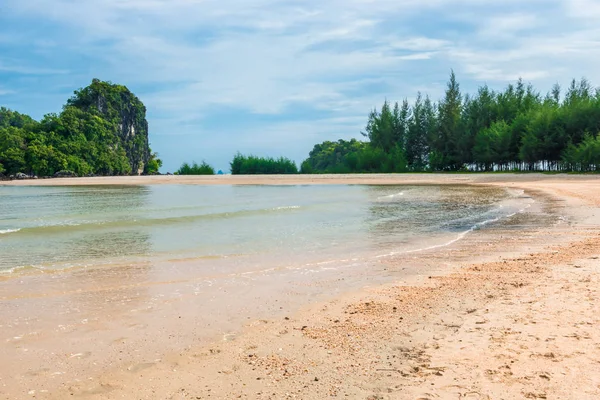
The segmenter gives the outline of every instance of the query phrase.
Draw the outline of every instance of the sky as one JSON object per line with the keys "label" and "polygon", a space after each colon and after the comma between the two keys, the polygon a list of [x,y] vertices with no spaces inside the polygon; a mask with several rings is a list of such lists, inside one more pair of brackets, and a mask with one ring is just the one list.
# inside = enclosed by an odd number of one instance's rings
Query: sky
{"label": "sky", "polygon": [[164,161],[162,172],[175,171],[183,161],[205,161],[226,172],[235,152],[265,156],[286,156],[300,163],[315,144],[328,140],[360,138],[370,110],[388,100],[414,99],[418,91],[440,99],[451,69],[455,71],[463,92],[474,92],[482,83],[499,90],[521,77],[545,94],[555,82],[566,88],[571,79],[585,77],[600,86],[600,0],[408,0],[0,0],[0,105],[40,118],[48,112],[58,112],[75,89],[89,85],[94,77],[125,85],[146,104],[151,147]]}

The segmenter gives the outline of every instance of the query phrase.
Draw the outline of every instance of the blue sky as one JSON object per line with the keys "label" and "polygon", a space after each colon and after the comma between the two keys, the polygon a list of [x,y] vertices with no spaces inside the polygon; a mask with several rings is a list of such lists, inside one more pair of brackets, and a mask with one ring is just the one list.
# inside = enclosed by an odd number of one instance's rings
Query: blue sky
{"label": "blue sky", "polygon": [[1,0],[0,5],[0,104],[40,119],[45,112],[58,112],[73,91],[90,83],[93,77],[126,85],[144,102],[148,110],[151,146],[164,160],[163,172],[175,170],[183,161],[204,160],[225,171],[235,151],[260,155],[286,156],[300,162],[317,142],[360,136],[370,109],[387,100],[413,99],[419,90],[437,100],[441,96],[451,67],[455,70],[464,91],[472,91],[483,82],[498,89],[521,76],[545,93],[556,81],[565,87],[572,78],[585,77],[600,85],[600,26],[600,0],[505,0],[496,4],[486,0],[159,0]]}

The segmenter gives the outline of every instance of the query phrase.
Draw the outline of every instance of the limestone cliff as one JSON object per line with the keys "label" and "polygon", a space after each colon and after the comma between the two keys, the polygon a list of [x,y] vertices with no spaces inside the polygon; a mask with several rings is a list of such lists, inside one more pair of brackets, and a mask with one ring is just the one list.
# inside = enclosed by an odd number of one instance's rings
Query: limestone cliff
{"label": "limestone cliff", "polygon": [[97,115],[108,122],[111,126],[111,130],[116,136],[116,140],[111,140],[116,150],[124,149],[131,168],[131,174],[143,174],[151,157],[148,139],[148,123],[146,119],[146,109],[143,103],[126,87],[94,79],[88,87],[76,91],[74,96],[68,101],[67,106],[76,107],[86,112]]}

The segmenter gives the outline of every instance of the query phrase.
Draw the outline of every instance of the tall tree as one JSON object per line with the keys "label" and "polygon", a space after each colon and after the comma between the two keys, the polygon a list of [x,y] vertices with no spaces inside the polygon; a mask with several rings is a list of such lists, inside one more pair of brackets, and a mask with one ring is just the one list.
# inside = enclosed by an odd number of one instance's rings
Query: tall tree
{"label": "tall tree", "polygon": [[428,128],[427,111],[423,102],[421,93],[419,92],[412,108],[412,113],[409,117],[405,148],[406,157],[409,168],[414,171],[424,170],[427,164],[428,146],[427,148]]}
{"label": "tall tree", "polygon": [[389,152],[395,145],[395,129],[396,125],[395,118],[386,99],[379,113],[375,108],[370,114],[368,122],[363,135],[369,138],[370,142],[376,147],[380,148],[386,152]]}
{"label": "tall tree", "polygon": [[434,140],[431,145],[433,156],[431,161],[435,169],[458,171],[463,165],[463,161],[460,148],[462,139],[463,132],[461,124],[462,102],[462,98],[459,86],[454,71],[451,71],[450,78],[448,82],[444,97],[438,106],[438,131]]}

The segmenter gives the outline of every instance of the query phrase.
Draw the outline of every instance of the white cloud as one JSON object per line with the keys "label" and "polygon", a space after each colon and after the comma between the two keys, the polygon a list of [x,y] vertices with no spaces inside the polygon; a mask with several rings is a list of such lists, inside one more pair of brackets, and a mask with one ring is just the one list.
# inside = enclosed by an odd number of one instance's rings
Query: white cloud
{"label": "white cloud", "polygon": [[569,15],[578,18],[591,21],[597,23],[598,18],[600,18],[600,1],[596,0],[564,0],[565,7]]}
{"label": "white cloud", "polygon": [[[210,137],[203,124],[220,108],[285,118],[296,107],[312,108],[319,117],[305,116],[303,120],[271,121],[243,132],[221,130],[221,135],[230,135],[241,143],[260,140],[276,149],[298,141],[298,148],[326,138],[357,135],[369,110],[386,98],[393,100],[414,96],[417,90],[431,94],[436,101],[450,68],[455,68],[463,87],[472,87],[483,81],[499,87],[519,77],[533,81],[544,91],[553,83],[584,75],[600,84],[600,74],[595,67],[600,59],[600,29],[596,28],[594,18],[600,17],[600,2],[589,0],[506,0],[500,6],[484,0],[312,0],[286,2],[273,0],[3,0],[14,18],[41,18],[61,28],[54,34],[20,43],[23,49],[32,43],[56,53],[55,60],[64,51],[75,60],[87,60],[85,67],[69,66],[71,73],[53,85],[73,84],[74,76],[82,81],[97,77],[128,84],[148,106],[153,134],[164,136],[174,133],[196,134],[205,146]],[[14,59],[9,65],[0,63],[0,70],[23,74],[66,74],[65,66],[30,64]],[[17,40],[27,40],[27,29],[22,29]],[[0,39],[14,37],[0,30]]]}
{"label": "white cloud", "polygon": [[39,67],[32,67],[28,65],[20,65],[14,62],[10,63],[4,62],[0,59],[0,72],[5,72],[16,73],[24,75],[46,75],[63,74],[67,74],[69,71],[62,69],[58,69]]}
{"label": "white cloud", "polygon": [[399,49],[417,51],[422,51],[424,52],[440,50],[448,47],[451,43],[450,41],[425,37],[412,37],[398,40],[397,38],[391,37],[388,41],[390,47],[395,49]]}
{"label": "white cloud", "polygon": [[480,31],[481,35],[492,38],[505,37],[511,37],[523,31],[536,29],[538,22],[538,17],[532,14],[516,13],[511,14],[495,16],[491,18],[480,21],[482,27]]}

